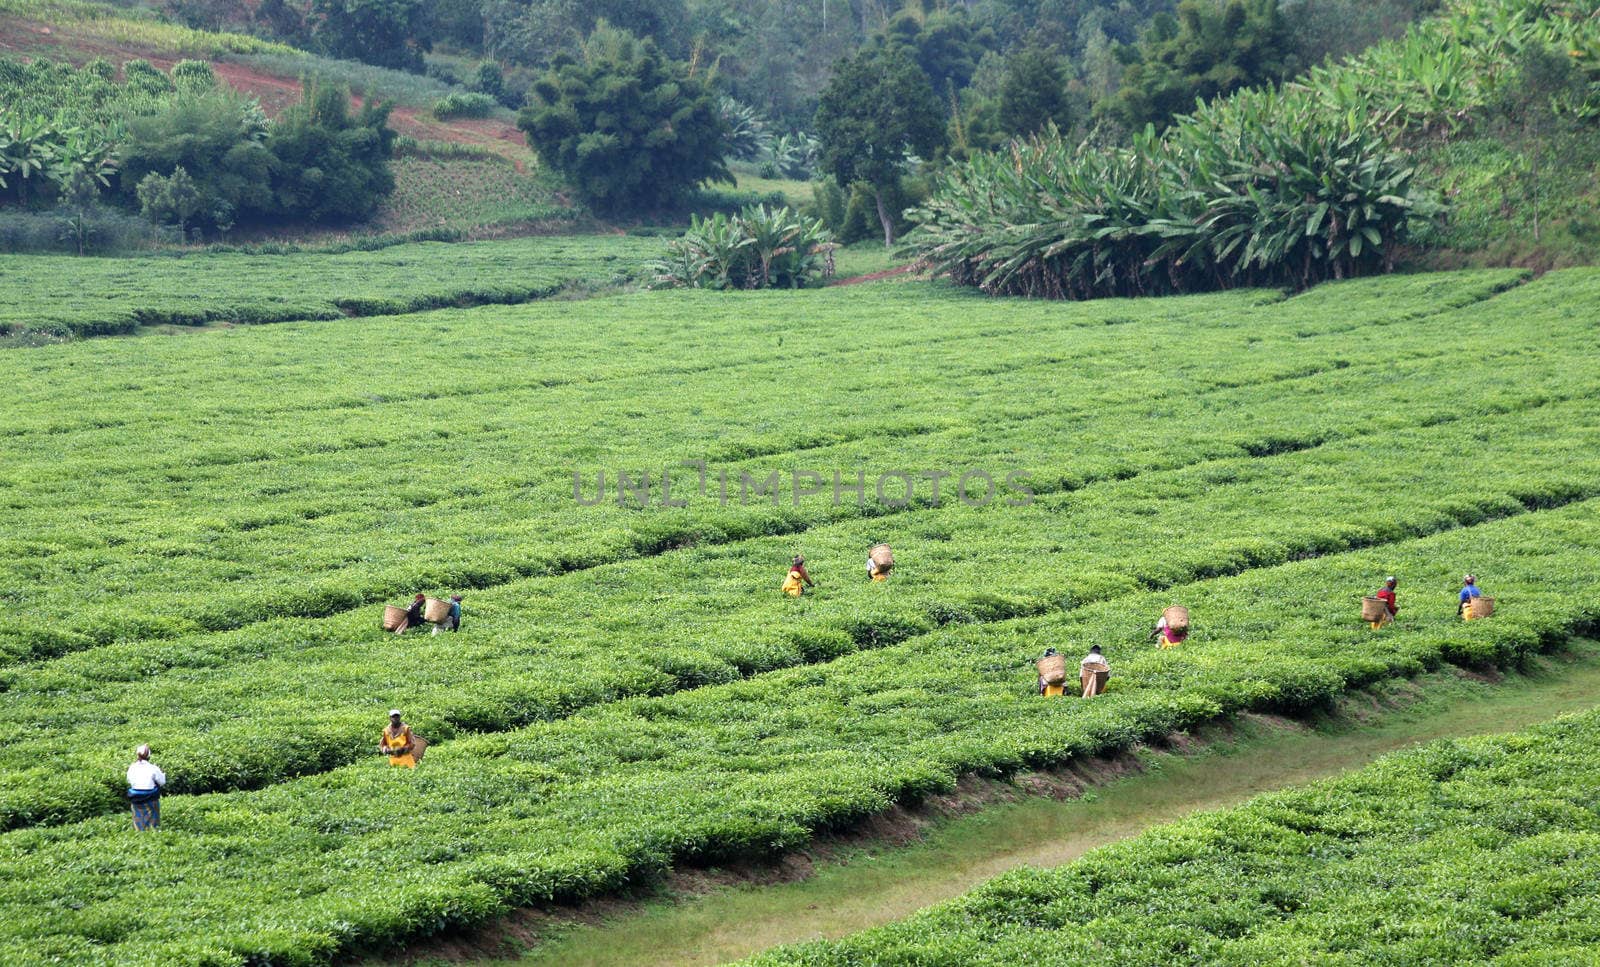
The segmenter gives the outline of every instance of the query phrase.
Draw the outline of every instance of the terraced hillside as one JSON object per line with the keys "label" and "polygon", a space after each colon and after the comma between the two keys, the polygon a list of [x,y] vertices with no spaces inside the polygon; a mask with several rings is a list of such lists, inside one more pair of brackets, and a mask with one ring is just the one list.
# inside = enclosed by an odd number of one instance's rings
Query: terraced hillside
{"label": "terraced hillside", "polygon": [[[11,618],[0,631],[0,899],[8,954],[26,962],[302,962],[429,933],[537,900],[602,895],[681,863],[780,850],[976,771],[1000,773],[1110,749],[1242,709],[1304,710],[1371,679],[1441,664],[1506,662],[1598,620],[1592,562],[1600,546],[1600,375],[1593,366],[1600,273],[1578,269],[1532,280],[1511,271],[1402,277],[1328,285],[1288,300],[1273,292],[1065,305],[985,299],[919,283],[776,295],[668,293],[232,330],[188,338],[94,341],[0,354],[5,449],[0,506],[27,526],[0,539],[0,592]],[[1038,701],[1029,662],[1048,644],[1072,651],[1102,643],[1118,674],[1096,703]],[[133,837],[118,794],[125,748],[149,740],[173,780],[160,837]],[[418,591],[466,593],[467,622],[458,636],[392,638],[377,630],[378,606]],[[436,745],[416,773],[390,770],[370,752],[384,710],[397,704]],[[1405,620],[1377,635],[1357,620],[1353,598],[1395,571],[1406,576]],[[1141,642],[1151,616],[1175,600],[1194,609],[1197,635],[1179,651],[1154,653]],[[1450,583],[1466,568],[1480,573],[1503,610],[1488,622],[1456,622]],[[796,549],[809,556],[818,592],[790,602],[775,589]],[[864,548],[891,539],[901,566],[886,585],[860,575]],[[653,486],[617,497],[618,473]]]}

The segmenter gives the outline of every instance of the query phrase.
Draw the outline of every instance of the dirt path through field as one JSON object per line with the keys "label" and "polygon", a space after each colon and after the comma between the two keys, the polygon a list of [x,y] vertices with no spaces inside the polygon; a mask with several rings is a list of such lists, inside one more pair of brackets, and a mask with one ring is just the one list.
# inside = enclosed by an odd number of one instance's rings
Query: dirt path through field
{"label": "dirt path through field", "polygon": [[[1360,768],[1381,755],[1419,742],[1512,730],[1600,703],[1600,643],[1584,642],[1521,673],[1486,677],[1452,669],[1393,687],[1385,697],[1360,692],[1347,701],[1339,716],[1314,725],[1250,716],[1232,733],[1203,736],[1186,750],[1153,752],[1142,755],[1143,770],[1070,800],[1026,795],[933,824],[908,847],[869,837],[814,862],[788,863],[765,873],[701,874],[702,891],[681,882],[673,896],[644,902],[615,901],[584,910],[531,915],[490,935],[421,947],[400,962],[542,965],[695,965],[725,963],[779,944],[838,937],[884,923],[969,890],[995,875],[1020,866],[1059,866],[1093,849],[1198,811],[1235,805],[1258,794]],[[548,938],[518,960],[485,956],[484,951],[539,935]]]}

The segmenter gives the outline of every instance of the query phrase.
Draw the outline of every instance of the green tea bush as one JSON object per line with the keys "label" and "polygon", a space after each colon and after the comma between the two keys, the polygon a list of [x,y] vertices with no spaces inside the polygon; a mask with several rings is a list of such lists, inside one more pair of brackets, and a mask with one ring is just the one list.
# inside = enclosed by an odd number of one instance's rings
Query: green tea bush
{"label": "green tea bush", "polygon": [[[290,245],[212,246],[197,254],[144,256],[135,261],[67,261],[37,258],[1,260],[0,271],[17,286],[15,302],[0,308],[0,331],[53,330],[86,336],[132,332],[142,325],[199,325],[211,322],[260,323],[404,312],[481,303],[513,303],[553,295],[569,283],[644,275],[648,259],[661,250],[658,242],[554,237],[443,246],[459,239],[455,232],[434,230],[409,236],[363,238],[321,249]],[[48,216],[0,214],[0,243],[43,244],[52,227]],[[152,281],[136,297],[125,292],[121,282],[131,270]],[[145,222],[126,216],[110,223],[132,237],[138,224],[147,237],[156,231]],[[5,226],[18,225],[13,236]]]}
{"label": "green tea bush", "polygon": [[1587,712],[1510,735],[1435,743],[1392,755],[1348,776],[1262,797],[1235,809],[1199,815],[1101,849],[1056,870],[1020,870],[906,920],[840,941],[781,948],[741,963],[756,967],[874,964],[1141,963],[1182,959],[1209,963],[1312,962],[1582,962],[1597,938],[1586,913],[1597,901],[1600,847],[1593,820],[1596,791],[1589,764],[1600,751],[1600,712]]}

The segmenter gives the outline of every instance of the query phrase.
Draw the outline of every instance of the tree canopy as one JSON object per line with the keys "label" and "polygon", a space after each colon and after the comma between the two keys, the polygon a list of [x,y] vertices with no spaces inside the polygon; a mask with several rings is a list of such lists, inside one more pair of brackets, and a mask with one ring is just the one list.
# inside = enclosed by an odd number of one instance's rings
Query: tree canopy
{"label": "tree canopy", "polygon": [[1024,136],[1039,132],[1051,124],[1063,129],[1069,128],[1071,123],[1065,68],[1058,54],[1051,49],[1034,44],[1009,58],[999,100],[999,120],[1002,130],[1011,135]]}
{"label": "tree canopy", "polygon": [[[386,67],[420,70],[426,40],[421,40],[425,18],[424,0],[312,0],[310,10],[313,38],[322,49],[334,56],[360,60]],[[281,10],[275,8],[270,13],[281,17]]]}
{"label": "tree canopy", "polygon": [[885,190],[898,182],[908,153],[931,158],[945,143],[945,112],[925,73],[902,47],[887,46],[868,49],[836,65],[832,79],[822,93],[815,123],[820,144],[820,164],[843,188],[860,180],[873,188],[886,245],[894,243],[893,220],[884,204]]}
{"label": "tree canopy", "polygon": [[651,40],[641,40],[628,32],[601,23],[585,44],[579,59],[562,55],[533,87],[517,122],[545,163],[563,175],[586,202],[606,214],[655,211],[674,204],[707,180],[733,181],[724,163],[725,132],[715,93],[702,76],[693,74],[687,65],[667,58]]}
{"label": "tree canopy", "polygon": [[1295,42],[1275,0],[1182,0],[1174,17],[1165,14],[1155,17],[1137,47],[1121,50],[1127,65],[1119,92],[1099,106],[1100,113],[1134,130],[1149,124],[1164,126],[1172,117],[1192,111],[1198,98],[1206,100],[1246,87],[1276,83],[1296,72]]}

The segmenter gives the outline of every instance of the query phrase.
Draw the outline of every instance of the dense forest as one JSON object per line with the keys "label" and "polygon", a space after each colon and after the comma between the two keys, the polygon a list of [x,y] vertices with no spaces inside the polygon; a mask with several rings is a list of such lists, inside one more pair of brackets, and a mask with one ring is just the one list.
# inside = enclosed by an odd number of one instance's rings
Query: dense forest
{"label": "dense forest", "polygon": [[[1280,5],[1266,0],[832,0],[264,0],[248,5],[225,0],[147,0],[141,3],[191,27],[243,31],[328,54],[465,82],[518,107],[537,75],[563,55],[577,57],[600,22],[653,42],[665,56],[715,77],[720,88],[785,129],[807,128],[836,63],[872,46],[900,47],[912,55],[941,99],[956,99],[996,135],[1017,133],[1039,119],[1039,105],[1002,107],[1004,91],[1049,87],[1041,95],[1081,122],[1096,114],[1137,124],[1192,105],[1194,98],[1272,79],[1402,33],[1409,23],[1437,7],[1437,0],[1288,0]],[[468,55],[491,62],[498,76],[462,70],[453,56]]]}

